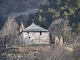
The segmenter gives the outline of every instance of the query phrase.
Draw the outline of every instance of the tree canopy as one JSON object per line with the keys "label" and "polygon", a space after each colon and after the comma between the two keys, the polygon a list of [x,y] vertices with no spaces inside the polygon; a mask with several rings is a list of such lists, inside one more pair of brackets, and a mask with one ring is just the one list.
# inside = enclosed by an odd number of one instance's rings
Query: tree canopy
{"label": "tree canopy", "polygon": [[[33,16],[35,17],[29,16],[29,19],[31,19],[31,18],[35,20],[36,20],[37,25],[39,23],[42,27],[47,28],[48,28],[52,21],[53,21],[58,18],[62,18],[70,20],[69,21],[70,26],[73,28],[73,31],[76,31],[76,29],[79,30],[80,14],[80,0],[48,0],[49,4],[41,5],[40,6],[38,12]],[[74,27],[73,25],[74,23]],[[29,21],[29,20],[28,19],[28,21]]]}

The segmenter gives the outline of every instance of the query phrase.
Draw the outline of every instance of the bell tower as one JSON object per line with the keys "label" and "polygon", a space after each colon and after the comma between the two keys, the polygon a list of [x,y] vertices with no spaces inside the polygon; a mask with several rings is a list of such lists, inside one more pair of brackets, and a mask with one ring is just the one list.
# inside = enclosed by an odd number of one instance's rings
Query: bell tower
{"label": "bell tower", "polygon": [[25,28],[22,21],[21,22],[20,31],[21,33],[24,28]]}

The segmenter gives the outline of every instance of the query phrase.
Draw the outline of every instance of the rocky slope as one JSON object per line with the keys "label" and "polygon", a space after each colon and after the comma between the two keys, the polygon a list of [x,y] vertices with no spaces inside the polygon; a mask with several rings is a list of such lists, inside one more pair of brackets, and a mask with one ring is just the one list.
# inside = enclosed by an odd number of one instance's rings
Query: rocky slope
{"label": "rocky slope", "polygon": [[0,29],[3,25],[3,22],[4,24],[7,20],[8,16],[12,15],[13,16],[17,17],[21,15],[28,15],[28,14],[37,12],[37,10],[39,6],[41,3],[42,1],[44,5],[47,1],[48,0],[16,0],[18,1],[14,0],[1,0],[0,3]]}

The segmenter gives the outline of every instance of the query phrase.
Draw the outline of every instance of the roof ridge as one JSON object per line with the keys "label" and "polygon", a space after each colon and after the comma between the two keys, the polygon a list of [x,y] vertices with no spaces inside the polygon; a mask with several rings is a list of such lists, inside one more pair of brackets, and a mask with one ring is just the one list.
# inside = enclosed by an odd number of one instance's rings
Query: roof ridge
{"label": "roof ridge", "polygon": [[48,30],[42,27],[37,25],[34,23],[31,24],[31,25],[24,29],[22,30],[27,31],[48,31]]}

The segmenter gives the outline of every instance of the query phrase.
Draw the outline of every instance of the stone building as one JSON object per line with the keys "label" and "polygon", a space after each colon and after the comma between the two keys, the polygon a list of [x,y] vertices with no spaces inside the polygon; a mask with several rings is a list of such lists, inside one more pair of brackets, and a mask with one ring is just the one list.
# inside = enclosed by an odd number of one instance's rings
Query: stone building
{"label": "stone building", "polygon": [[24,28],[22,21],[21,23],[20,30],[19,39],[19,43],[20,45],[24,45],[37,44],[50,44],[49,33],[49,31],[48,30],[43,28],[39,26],[34,23],[33,23],[29,26],[26,28]]}

